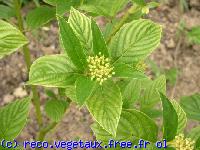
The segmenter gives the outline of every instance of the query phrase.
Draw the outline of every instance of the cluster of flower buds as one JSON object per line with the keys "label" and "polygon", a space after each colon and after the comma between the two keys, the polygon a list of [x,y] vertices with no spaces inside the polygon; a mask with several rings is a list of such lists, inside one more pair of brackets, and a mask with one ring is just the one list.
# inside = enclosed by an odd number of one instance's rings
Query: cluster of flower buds
{"label": "cluster of flower buds", "polygon": [[100,84],[101,86],[103,82],[108,79],[112,77],[115,73],[114,71],[113,73],[113,68],[110,63],[110,59],[105,57],[103,54],[102,56],[100,52],[99,55],[93,56],[95,57],[89,56],[87,60],[89,69],[89,75],[91,76],[91,80],[95,80],[99,82]]}
{"label": "cluster of flower buds", "polygon": [[189,138],[185,138],[183,134],[178,134],[180,135],[177,135],[173,141],[174,142],[170,142],[173,147],[177,149],[175,150],[194,150],[194,144],[196,143]]}
{"label": "cluster of flower buds", "polygon": [[147,68],[147,65],[143,62],[145,61],[141,61],[137,63],[135,67],[136,67],[136,70],[144,72]]}

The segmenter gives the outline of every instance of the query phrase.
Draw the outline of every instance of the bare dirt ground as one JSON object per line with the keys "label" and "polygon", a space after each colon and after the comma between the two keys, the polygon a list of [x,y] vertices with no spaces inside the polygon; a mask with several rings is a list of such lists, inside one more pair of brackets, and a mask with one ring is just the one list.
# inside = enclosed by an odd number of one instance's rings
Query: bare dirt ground
{"label": "bare dirt ground", "polygon": [[[178,6],[173,0],[171,3],[162,5],[158,8],[151,11],[148,17],[156,22],[160,23],[163,27],[163,38],[160,46],[150,57],[161,67],[167,69],[174,67],[176,57],[177,66],[179,69],[179,75],[174,97],[178,99],[182,96],[196,93],[200,91],[200,46],[196,45],[190,45],[183,41],[177,50],[177,36],[176,34],[180,19],[184,19],[188,27],[196,25],[200,25],[200,0],[190,0],[190,10],[184,14],[180,15]],[[21,52],[17,52],[1,60],[0,61],[0,105],[3,105],[16,99],[27,96],[29,94],[24,89],[24,84],[27,80],[26,69]],[[79,110],[73,103],[71,108],[62,121],[53,132],[48,135],[47,140],[49,136],[54,139],[70,140],[77,139],[89,140],[93,138],[89,126],[93,122],[86,109]],[[40,56],[58,53],[60,52],[58,37],[58,29],[56,23],[52,23],[48,28],[43,28],[39,31],[28,35],[30,42],[30,47],[33,59],[33,60]],[[33,108],[31,107],[30,119],[27,126],[19,137],[19,139],[28,140],[36,138],[35,132],[37,129],[34,117]],[[190,122],[188,126],[188,131],[191,127],[196,125],[196,123]],[[45,95],[41,93],[41,100],[43,104],[45,100]],[[168,95],[171,95],[172,87],[168,86]]]}

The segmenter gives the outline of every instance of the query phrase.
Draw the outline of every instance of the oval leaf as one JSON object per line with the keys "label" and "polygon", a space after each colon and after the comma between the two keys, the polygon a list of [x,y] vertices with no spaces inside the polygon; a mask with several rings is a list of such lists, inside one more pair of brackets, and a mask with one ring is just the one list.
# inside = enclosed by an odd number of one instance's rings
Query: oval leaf
{"label": "oval leaf", "polygon": [[82,106],[91,94],[94,88],[95,84],[96,83],[89,78],[84,76],[82,76],[78,78],[76,82],[76,91],[77,103],[81,106]]}
{"label": "oval leaf", "polygon": [[141,20],[135,20],[130,23],[124,25],[121,29],[113,38],[110,44],[111,56],[113,57],[114,61],[117,61],[127,63],[135,63],[146,58],[155,48],[159,45],[161,37],[161,26],[149,20],[139,19]]}
{"label": "oval leaf", "polygon": [[36,85],[40,85],[48,87],[65,87],[75,82],[77,75],[76,68],[68,58],[67,56],[63,55],[53,55],[51,56],[45,56],[41,57],[35,61],[32,65],[30,69],[29,76],[29,80],[28,84]]}
{"label": "oval leaf", "polygon": [[114,137],[103,129],[103,128],[96,123],[92,125],[92,129],[96,136],[98,140],[103,140],[101,141],[107,142],[111,139],[114,139],[118,141],[132,141],[135,139],[143,139],[148,141],[155,142],[157,139],[158,132],[158,128],[154,121],[146,115],[143,113],[137,110],[133,109],[126,109],[122,111],[122,112],[118,126],[117,131],[116,137]]}
{"label": "oval leaf", "polygon": [[71,8],[69,19],[68,21],[70,25],[76,34],[80,41],[82,46],[85,48],[85,52],[88,53],[92,52],[92,36],[91,23],[91,19],[88,18],[88,17],[81,13],[77,10],[73,8]]}
{"label": "oval leaf", "polygon": [[15,51],[19,48],[28,43],[28,40],[26,38],[20,31],[10,24],[4,21],[0,20],[0,34],[1,32],[0,37],[0,59],[6,55],[8,55],[14,52]]}
{"label": "oval leaf", "polygon": [[154,107],[153,106],[156,104],[160,101],[160,97],[159,92],[166,93],[166,79],[164,75],[163,75],[159,77],[149,84],[148,83],[145,87],[145,89],[143,93],[141,101],[141,105],[142,109]]}
{"label": "oval leaf", "polygon": [[164,129],[163,138],[167,140],[168,141],[169,141],[173,140],[176,135],[178,126],[178,116],[175,109],[174,108],[172,104],[168,98],[164,95],[161,93],[160,92],[161,101],[162,99],[163,115],[163,125]]}
{"label": "oval leaf", "polygon": [[187,123],[187,119],[186,114],[179,104],[175,101],[171,101],[173,106],[177,113],[178,117],[178,125],[177,134],[182,133],[183,133],[183,132],[185,128]]}
{"label": "oval leaf", "polygon": [[111,134],[115,136],[119,120],[122,108],[122,99],[121,95],[120,90],[113,82],[109,81],[107,81],[101,86],[98,85],[87,101],[87,106],[90,112],[96,121],[107,131]]}
{"label": "oval leaf", "polygon": [[46,24],[47,23],[55,17],[55,9],[50,7],[45,6],[41,6],[41,7],[36,8],[29,12],[27,16],[26,21],[28,28],[33,29],[35,29],[41,27],[41,26]]}
{"label": "oval leaf", "polygon": [[117,13],[118,12],[124,8],[128,2],[128,0],[102,0],[104,1],[100,0],[90,0],[92,1],[88,1],[86,5],[83,5],[80,9],[84,10],[88,12],[90,12],[96,15],[103,16],[108,16],[112,17],[116,15]]}
{"label": "oval leaf", "polygon": [[118,63],[114,64],[114,70],[115,74],[114,77],[119,78],[133,78],[138,79],[138,78],[140,79],[147,78],[147,76],[145,74],[134,69],[131,65],[123,63]]}
{"label": "oval leaf", "polygon": [[65,51],[74,64],[75,65],[76,65],[79,70],[80,67],[80,70],[84,70],[85,67],[87,63],[86,61],[86,57],[83,51],[83,49],[80,43],[78,38],[76,36],[74,32],[67,21],[63,18],[59,17],[58,19],[59,23],[61,44],[63,44],[63,47]]}
{"label": "oval leaf", "polygon": [[183,97],[181,99],[180,104],[182,108],[183,108],[186,113],[188,118],[200,121],[200,94],[194,94],[194,95]]}
{"label": "oval leaf", "polygon": [[15,16],[15,12],[14,11],[11,7],[3,5],[0,5],[0,18],[4,19],[8,19]]}
{"label": "oval leaf", "polygon": [[4,107],[0,109],[0,139],[11,140],[15,139],[19,134],[22,130],[27,122],[27,120],[29,109],[30,99],[28,98],[26,98],[22,100],[16,100],[15,102],[11,103]]}
{"label": "oval leaf", "polygon": [[68,105],[69,104],[65,101],[63,100],[59,100],[54,99],[47,101],[47,102],[45,106],[45,110],[48,117],[55,122],[59,122],[62,118],[65,112]]}
{"label": "oval leaf", "polygon": [[94,54],[98,55],[100,53],[105,56],[107,57],[109,56],[108,51],[108,49],[102,33],[98,26],[94,20],[93,19],[91,25],[92,29],[93,43],[93,50]]}

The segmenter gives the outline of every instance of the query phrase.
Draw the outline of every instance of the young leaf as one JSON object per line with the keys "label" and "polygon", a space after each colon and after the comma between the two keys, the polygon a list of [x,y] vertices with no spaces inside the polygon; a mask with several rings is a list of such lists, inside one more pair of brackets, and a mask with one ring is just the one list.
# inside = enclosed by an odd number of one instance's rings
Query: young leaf
{"label": "young leaf", "polygon": [[2,20],[0,20],[0,34],[1,32],[0,37],[0,59],[5,56],[10,54],[17,50],[19,48],[28,43],[28,40],[26,38],[20,31],[10,24]]}
{"label": "young leaf", "polygon": [[200,94],[194,94],[194,95],[182,97],[180,103],[181,107],[183,108],[186,113],[188,118],[191,119],[197,120],[200,121]]}
{"label": "young leaf", "polygon": [[88,1],[85,5],[83,5],[80,9],[84,10],[88,12],[90,12],[97,15],[102,16],[112,17],[116,15],[117,13],[118,12],[123,9],[128,2],[128,0],[103,0],[105,1],[99,0],[90,0],[92,1]]}
{"label": "young leaf", "polygon": [[171,101],[172,104],[174,108],[175,109],[178,116],[178,123],[177,134],[182,133],[183,133],[183,132],[185,128],[187,123],[187,119],[186,114],[179,104],[175,101]]}
{"label": "young leaf", "polygon": [[81,106],[82,106],[91,94],[95,85],[95,82],[93,81],[91,81],[91,79],[87,77],[83,76],[82,76],[78,78],[76,82],[76,91],[77,103]]}
{"label": "young leaf", "polygon": [[178,125],[178,116],[175,109],[174,108],[172,104],[168,98],[164,95],[161,93],[160,92],[161,101],[162,99],[163,115],[163,121],[164,133],[163,138],[167,140],[168,141],[169,141],[173,140],[177,133]]}
{"label": "young leaf", "polygon": [[135,2],[136,4],[141,6],[145,6],[146,2],[145,4],[145,0],[132,0],[134,4]]}
{"label": "young leaf", "polygon": [[56,95],[53,91],[49,89],[45,89],[45,94],[50,98],[54,98],[55,100],[57,96]]}
{"label": "young leaf", "polygon": [[124,25],[113,38],[111,41],[110,45],[111,55],[115,61],[123,62],[133,64],[131,63],[136,63],[144,59],[159,45],[161,37],[161,32],[162,30],[160,25],[156,24],[149,20],[141,19],[139,20],[135,20],[131,22]]}
{"label": "young leaf", "polygon": [[79,69],[83,71],[87,63],[86,61],[86,57],[83,51],[83,49],[80,43],[78,38],[76,36],[74,32],[70,26],[70,24],[63,18],[60,17],[58,18],[60,31],[61,42],[63,45],[65,51],[72,61],[77,67]]}
{"label": "young leaf", "polygon": [[146,109],[142,109],[141,111],[145,113],[145,115],[146,113],[148,117],[149,116],[151,118],[157,118],[162,116],[162,112],[163,111],[159,110],[152,108],[153,109],[148,108]]}
{"label": "young leaf", "polygon": [[115,74],[114,77],[119,78],[133,78],[140,79],[147,78],[147,77],[144,73],[136,71],[135,70],[132,66],[127,64],[121,63],[118,63],[114,64],[114,70]]}
{"label": "young leaf", "polygon": [[13,1],[11,0],[0,0],[0,2],[4,3],[5,4],[10,7],[13,7]]}
{"label": "young leaf", "polygon": [[55,17],[55,9],[51,7],[43,6],[36,8],[30,11],[27,16],[26,19],[26,21],[28,28],[32,29],[36,29],[46,24]]}
{"label": "young leaf", "polygon": [[15,16],[15,14],[14,10],[10,7],[4,5],[0,5],[0,19],[8,19]]}
{"label": "young leaf", "polygon": [[77,97],[76,94],[76,89],[74,85],[70,85],[66,87],[65,88],[65,94],[68,98],[74,102],[78,103]]}
{"label": "young leaf", "polygon": [[100,53],[106,57],[109,57],[108,50],[107,46],[102,33],[101,32],[98,26],[94,20],[92,20],[91,25],[92,29],[93,43],[93,50],[94,54],[98,55]]}
{"label": "young leaf", "polygon": [[192,129],[187,136],[188,137],[195,141],[197,141],[200,137],[200,126],[197,127]]}
{"label": "young leaf", "polygon": [[197,150],[200,150],[200,137],[199,137],[196,142],[195,146]]}
{"label": "young leaf", "polygon": [[160,4],[157,2],[151,2],[147,3],[148,8],[151,8],[149,9],[154,8],[155,8],[159,6]]}
{"label": "young leaf", "polygon": [[56,6],[56,5],[59,0],[43,0],[44,2],[50,5]]}
{"label": "young leaf", "polygon": [[60,16],[64,15],[66,12],[70,10],[71,5],[71,1],[57,1],[56,6],[56,14]]}
{"label": "young leaf", "polygon": [[48,87],[65,87],[75,82],[77,75],[77,70],[76,68],[67,56],[63,55],[53,55],[49,56],[45,56],[41,57],[34,62],[31,67],[29,74],[29,79],[28,84],[36,85],[40,85]]}
{"label": "young leaf", "polygon": [[152,82],[148,85],[145,86],[145,89],[143,95],[142,94],[141,105],[142,109],[145,108],[149,108],[153,106],[158,102],[160,101],[160,97],[159,92],[166,93],[166,79],[164,75],[163,75],[159,77]]}
{"label": "young leaf", "polygon": [[166,78],[170,83],[171,84],[174,86],[176,83],[178,75],[178,69],[174,68],[172,68],[170,69],[165,72]]}
{"label": "young leaf", "polygon": [[98,123],[93,124],[91,127],[96,136],[97,140],[100,140],[107,143],[110,139],[114,139],[118,141],[125,141],[123,140],[130,141],[128,140],[132,141],[135,139],[141,139],[149,141],[154,142],[157,140],[158,130],[158,128],[154,121],[148,117],[148,116],[141,112],[137,110],[133,109],[126,109],[122,111],[122,112],[118,126],[117,131],[116,137],[114,137],[100,126]]}
{"label": "young leaf", "polygon": [[0,109],[0,139],[11,140],[15,139],[19,134],[22,130],[27,122],[27,120],[29,109],[30,99],[28,98],[27,98],[20,100],[16,100],[15,102],[11,103],[4,107]]}
{"label": "young leaf", "polygon": [[110,81],[106,81],[102,86],[99,85],[94,91],[88,99],[87,102],[87,106],[90,112],[94,118],[104,129],[110,133],[115,136],[122,108],[122,99],[121,95],[120,90],[114,83]]}
{"label": "young leaf", "polygon": [[91,23],[91,19],[88,18],[88,17],[81,13],[77,10],[73,8],[71,8],[69,19],[68,21],[70,25],[76,34],[80,41],[82,46],[84,47],[86,55],[87,54],[92,52],[93,43],[92,42],[92,34]]}
{"label": "young leaf", "polygon": [[66,112],[66,107],[67,109],[68,103],[66,101],[62,100],[59,100],[53,99],[48,101],[47,101],[45,105],[45,111],[47,115],[51,120],[55,122],[59,122],[62,118],[65,112]]}
{"label": "young leaf", "polygon": [[56,3],[56,11],[57,15],[61,16],[70,10],[71,7],[76,7],[80,5],[81,4],[81,0],[72,0],[62,1],[58,0]]}
{"label": "young leaf", "polygon": [[138,79],[132,79],[125,88],[125,89],[123,93],[123,107],[126,108],[131,108],[132,105],[133,107],[134,102],[139,99],[141,90],[141,83],[142,81]]}
{"label": "young leaf", "polygon": [[190,41],[191,42],[195,44],[200,44],[200,26],[195,26],[197,27],[193,27],[188,33],[189,34],[187,34]]}

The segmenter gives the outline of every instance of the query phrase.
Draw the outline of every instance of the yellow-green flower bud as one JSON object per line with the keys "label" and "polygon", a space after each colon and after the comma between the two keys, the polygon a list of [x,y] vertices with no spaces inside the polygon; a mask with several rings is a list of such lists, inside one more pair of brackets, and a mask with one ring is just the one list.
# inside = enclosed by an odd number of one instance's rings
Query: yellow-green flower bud
{"label": "yellow-green flower bud", "polygon": [[185,138],[183,134],[179,134],[179,136],[178,134],[172,142],[169,142],[169,144],[175,148],[177,149],[175,150],[194,150],[194,146],[195,142],[191,139],[189,138]]}
{"label": "yellow-green flower bud", "polygon": [[113,71],[114,68],[113,68],[110,63],[110,59],[109,58],[105,58],[105,56],[100,53],[98,54],[100,55],[93,56],[95,57],[89,56],[87,60],[88,64],[89,75],[90,75],[92,81],[94,79],[99,82],[99,83],[101,86],[103,82],[109,78],[110,78],[116,73],[114,72]]}

